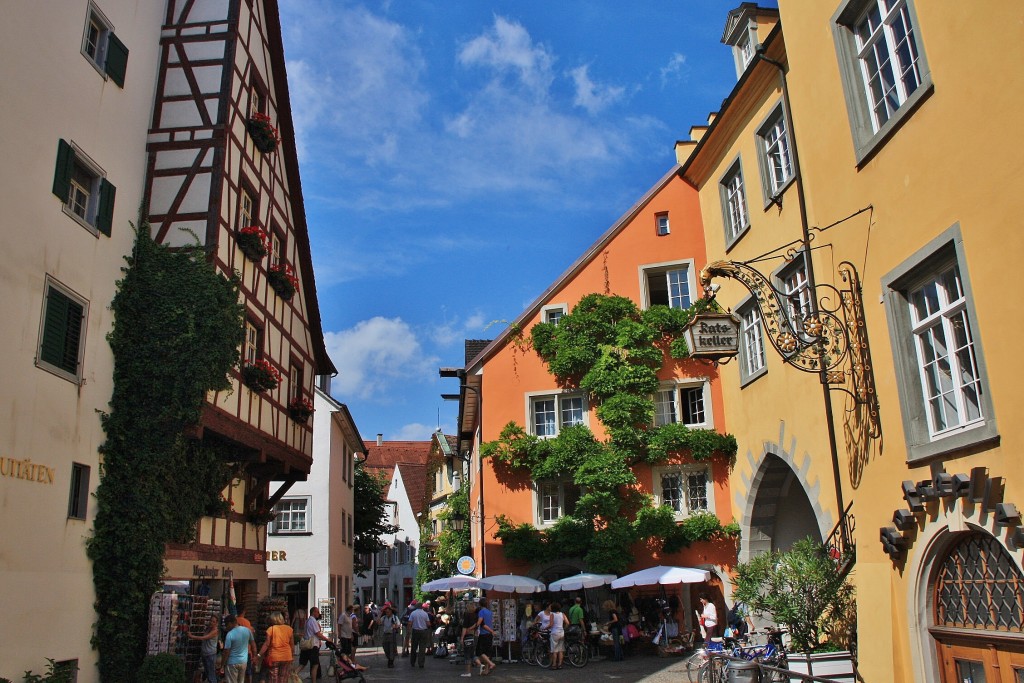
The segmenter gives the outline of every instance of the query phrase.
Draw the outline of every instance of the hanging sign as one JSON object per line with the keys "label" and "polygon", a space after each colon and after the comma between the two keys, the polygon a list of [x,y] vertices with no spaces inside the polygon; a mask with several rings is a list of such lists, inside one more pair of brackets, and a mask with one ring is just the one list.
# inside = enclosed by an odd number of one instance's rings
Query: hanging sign
{"label": "hanging sign", "polygon": [[456,566],[459,573],[465,575],[471,574],[475,571],[476,565],[475,560],[469,556],[463,556],[458,559]]}
{"label": "hanging sign", "polygon": [[703,313],[695,316],[689,324],[683,329],[683,334],[689,349],[690,357],[717,360],[724,358],[730,358],[738,355],[740,330],[741,321],[737,316],[725,313]]}

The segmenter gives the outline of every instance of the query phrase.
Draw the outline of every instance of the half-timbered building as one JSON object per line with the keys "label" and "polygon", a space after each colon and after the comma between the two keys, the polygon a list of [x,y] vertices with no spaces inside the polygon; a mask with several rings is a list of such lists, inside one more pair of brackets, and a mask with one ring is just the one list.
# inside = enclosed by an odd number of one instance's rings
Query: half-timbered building
{"label": "half-timbered building", "polygon": [[325,348],[317,304],[290,109],[277,0],[169,0],[160,39],[160,63],[148,147],[146,198],[154,238],[167,245],[203,244],[219,271],[238,277],[247,312],[242,362],[230,389],[210,396],[195,438],[230,447],[245,470],[225,492],[233,507],[221,517],[203,519],[196,544],[167,548],[168,580],[208,582],[212,593],[223,590],[226,579],[233,579],[240,600],[268,594],[264,530],[273,506],[295,481],[307,479],[312,463],[312,426],[301,418],[303,403],[312,402],[315,378],[335,372]]}

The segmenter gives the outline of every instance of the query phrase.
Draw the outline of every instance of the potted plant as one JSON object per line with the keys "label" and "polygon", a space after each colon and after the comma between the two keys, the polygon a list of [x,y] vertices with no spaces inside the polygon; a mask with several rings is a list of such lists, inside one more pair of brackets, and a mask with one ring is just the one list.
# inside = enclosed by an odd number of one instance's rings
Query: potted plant
{"label": "potted plant", "polygon": [[773,551],[765,553],[737,566],[735,574],[733,600],[744,603],[756,613],[769,615],[777,623],[788,628],[791,641],[788,663],[790,670],[817,676],[827,675],[838,681],[856,681],[856,675],[851,653],[847,649],[853,630],[852,626],[855,613],[854,589],[838,568],[841,564],[824,545],[809,538],[797,542],[787,552]]}
{"label": "potted plant", "polygon": [[298,288],[299,283],[291,266],[286,263],[279,263],[270,267],[268,274],[268,281],[272,289],[284,300],[290,300],[294,295]]}
{"label": "potted plant", "polygon": [[280,141],[277,129],[272,125],[270,117],[265,114],[257,112],[252,115],[247,121],[246,127],[249,134],[253,140],[255,146],[260,152],[265,153],[273,152],[277,147]]}
{"label": "potted plant", "polygon": [[237,231],[236,238],[236,242],[243,253],[248,259],[254,262],[258,262],[269,253],[270,244],[269,235],[260,227],[255,225],[251,225],[242,228]]}
{"label": "potted plant", "polygon": [[288,408],[291,419],[300,424],[305,424],[314,411],[313,402],[309,399],[301,396],[297,396],[290,401]]}
{"label": "potted plant", "polygon": [[266,391],[275,389],[281,383],[281,376],[279,371],[265,359],[261,358],[244,365],[241,370],[242,379],[243,383],[253,391],[257,393],[262,393]]}

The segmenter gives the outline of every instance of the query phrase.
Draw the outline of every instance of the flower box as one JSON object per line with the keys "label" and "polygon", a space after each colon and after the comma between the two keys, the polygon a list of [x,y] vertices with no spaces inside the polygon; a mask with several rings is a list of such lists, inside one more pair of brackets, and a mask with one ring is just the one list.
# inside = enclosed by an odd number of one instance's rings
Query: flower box
{"label": "flower box", "polygon": [[308,398],[302,397],[297,397],[292,399],[288,406],[289,414],[292,420],[300,424],[305,424],[312,415],[314,411],[313,403]]}
{"label": "flower box", "polygon": [[275,389],[280,384],[282,379],[279,371],[275,368],[265,359],[258,359],[254,362],[245,364],[241,370],[242,382],[253,391],[257,393],[262,393],[266,391]]}
{"label": "flower box", "polygon": [[269,153],[275,151],[280,141],[277,129],[272,125],[270,117],[261,113],[254,113],[247,121],[246,125],[248,133],[253,140],[254,146],[262,153]]}
{"label": "flower box", "polygon": [[291,266],[285,263],[280,263],[270,267],[268,271],[268,281],[271,287],[280,297],[286,301],[292,299],[298,288],[299,283]]}
{"label": "flower box", "polygon": [[238,229],[236,236],[236,242],[243,253],[248,259],[254,262],[258,262],[269,253],[270,243],[268,233],[258,226],[252,225]]}

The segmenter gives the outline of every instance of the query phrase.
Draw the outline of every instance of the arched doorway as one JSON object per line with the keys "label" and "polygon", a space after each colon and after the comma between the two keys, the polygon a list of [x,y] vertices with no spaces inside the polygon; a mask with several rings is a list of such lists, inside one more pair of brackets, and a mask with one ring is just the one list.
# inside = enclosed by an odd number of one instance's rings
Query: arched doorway
{"label": "arched doorway", "polygon": [[932,624],[929,629],[937,648],[937,657],[942,680],[947,683],[1019,683],[1024,680],[1024,576],[1014,560],[998,540],[986,532],[971,531],[954,535],[943,557],[937,558],[929,588]]}
{"label": "arched doorway", "polygon": [[749,530],[743,530],[748,540],[744,560],[771,550],[788,551],[795,542],[809,536],[819,542],[823,539],[818,524],[818,517],[804,488],[793,469],[782,458],[770,453],[764,456],[752,486],[753,501],[749,521]]}

